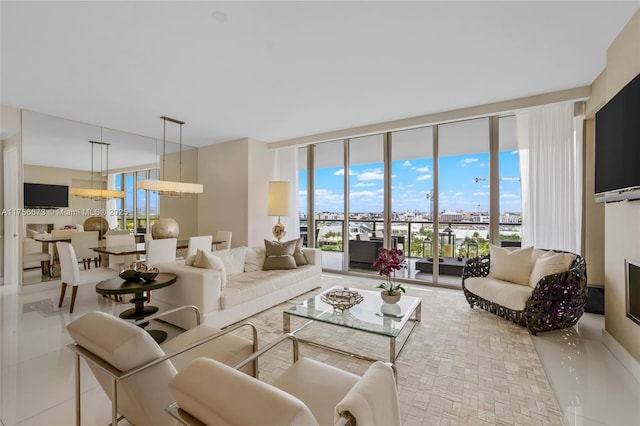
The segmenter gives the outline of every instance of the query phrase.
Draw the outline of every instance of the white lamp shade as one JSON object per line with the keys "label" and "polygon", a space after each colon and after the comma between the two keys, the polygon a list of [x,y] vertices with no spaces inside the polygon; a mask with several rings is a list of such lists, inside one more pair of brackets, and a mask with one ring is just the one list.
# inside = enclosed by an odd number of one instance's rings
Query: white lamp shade
{"label": "white lamp shade", "polygon": [[290,194],[290,182],[286,181],[269,181],[268,198],[268,216],[289,216]]}

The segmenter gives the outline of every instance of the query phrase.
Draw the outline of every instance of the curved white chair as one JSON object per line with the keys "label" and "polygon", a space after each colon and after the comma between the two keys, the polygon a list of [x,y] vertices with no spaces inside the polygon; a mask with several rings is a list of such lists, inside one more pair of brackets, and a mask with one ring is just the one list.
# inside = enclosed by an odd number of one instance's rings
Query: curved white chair
{"label": "curved white chair", "polygon": [[145,262],[148,267],[152,267],[160,263],[174,261],[176,258],[177,238],[167,238],[165,239],[154,239],[149,241],[146,252],[146,258]]}
{"label": "curved white chair", "polygon": [[217,231],[216,233],[215,240],[218,241],[224,241],[223,243],[219,244],[216,245],[216,250],[228,250],[231,248],[232,232],[233,231]]}
{"label": "curved white chair", "polygon": [[75,232],[71,238],[71,243],[78,259],[82,259],[84,269],[91,269],[91,262],[93,259],[95,267],[98,267],[98,253],[92,250],[92,247],[97,247],[98,245],[99,231],[88,231],[84,232]]}
{"label": "curved white chair", "polygon": [[68,286],[72,286],[72,294],[69,313],[73,313],[78,286],[88,284],[96,285],[99,281],[113,278],[117,276],[117,272],[113,270],[105,268],[97,268],[84,271],[80,271],[77,258],[72,245],[66,242],[57,242],[56,245],[60,261],[62,287],[58,307],[62,306],[66,290]]}
{"label": "curved white chair", "polygon": [[187,253],[187,257],[188,256],[196,254],[198,249],[208,252],[212,251],[212,247],[213,237],[212,235],[207,235],[205,236],[194,236],[189,238]]}
{"label": "curved white chair", "polygon": [[263,354],[285,338],[291,338],[294,343],[294,363],[271,385],[241,373],[226,365],[211,359],[198,358],[182,369],[169,383],[169,390],[177,402],[166,409],[176,419],[188,426],[221,424],[256,425],[375,425],[400,426],[400,410],[393,366],[379,361],[373,363],[362,377],[308,358],[297,359],[297,341],[293,335],[285,335],[235,366],[239,367]]}
{"label": "curved white chair", "polygon": [[[80,425],[81,411],[81,358],[85,360],[104,391],[110,398],[112,406],[112,425],[117,425],[119,414],[135,425],[175,426],[175,421],[164,410],[173,400],[168,391],[168,383],[182,367],[197,357],[206,357],[233,365],[256,351],[258,347],[256,327],[249,323],[242,323],[228,328],[223,331],[204,325],[197,326],[159,345],[153,339],[145,330],[129,322],[102,312],[91,312],[73,321],[66,328],[75,343],[67,346],[75,353],[76,409],[76,424]],[[246,325],[252,329],[253,340],[229,333]],[[181,309],[194,309],[199,323],[199,312],[195,306],[185,306],[178,309],[156,314],[141,321],[149,321]],[[257,369],[257,363],[253,362],[245,371],[252,375]]]}
{"label": "curved white chair", "polygon": [[[112,247],[125,246],[135,247],[135,236],[129,233],[127,234],[106,235],[106,248]],[[120,270],[125,266],[128,266],[137,258],[133,255],[118,256],[114,255],[109,255],[109,268]]]}

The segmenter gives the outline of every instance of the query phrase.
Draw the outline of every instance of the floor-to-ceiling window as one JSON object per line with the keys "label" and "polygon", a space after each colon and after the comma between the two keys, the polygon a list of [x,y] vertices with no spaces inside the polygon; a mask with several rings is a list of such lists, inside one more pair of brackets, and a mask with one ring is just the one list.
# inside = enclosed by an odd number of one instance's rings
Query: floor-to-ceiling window
{"label": "floor-to-ceiling window", "polygon": [[137,183],[142,180],[157,180],[159,175],[159,169],[149,169],[143,170],[128,172],[115,175],[115,185],[116,189],[125,191],[126,195],[124,199],[116,199],[116,208],[119,213],[117,220],[117,225],[118,229],[128,229],[132,230],[136,233],[145,233],[149,226],[155,223],[159,218],[160,213],[159,204],[159,195],[155,192],[139,189]]}
{"label": "floor-to-ceiling window", "polygon": [[[349,212],[348,232],[349,244],[349,269],[367,272],[372,272],[372,261],[378,253],[375,249],[368,250],[365,248],[378,247],[370,240],[382,240],[384,205],[384,165],[383,134],[373,135],[349,139],[348,144],[349,174],[348,178]],[[361,242],[365,238],[370,241]]]}
{"label": "floor-to-ceiling window", "polygon": [[[403,249],[407,266],[401,278],[456,286],[461,284],[462,269],[467,258],[488,253],[490,239],[495,238],[495,244],[512,245],[520,242],[521,192],[515,121],[512,116],[494,116],[465,120],[321,143],[300,150],[300,218],[315,217],[316,245],[323,249],[323,269],[357,272],[372,272],[371,268],[352,247],[361,246],[359,239],[382,240],[385,246],[397,246]],[[309,176],[307,163],[313,167],[313,174]],[[385,173],[389,179],[389,186],[385,186]],[[313,210],[302,211],[310,204]],[[369,256],[371,264],[376,256]]]}
{"label": "floor-to-ceiling window", "polygon": [[522,199],[519,158],[517,143],[516,117],[512,115],[499,118],[499,189],[500,223],[499,229],[501,245],[519,246],[521,241]]}
{"label": "floor-to-ceiling window", "polygon": [[344,140],[320,143],[315,145],[314,162],[314,179],[315,185],[313,189],[315,212],[315,226],[317,231],[316,240],[317,246],[323,250],[323,268],[331,270],[343,270],[343,249],[344,227],[345,175],[350,171],[345,171],[344,162]]}
{"label": "floor-to-ceiling window", "polygon": [[[314,245],[309,240],[308,202],[308,178],[307,167],[308,157],[307,153],[308,147],[304,147],[298,148],[298,198],[300,230],[300,234],[303,239],[303,245],[306,247],[310,247]],[[312,236],[316,234],[312,232]]]}
{"label": "floor-to-ceiling window", "polygon": [[433,164],[433,126],[419,128],[391,133],[391,214],[392,238],[402,245],[405,257],[407,261],[403,276],[414,278],[422,272],[416,268],[416,260],[432,256],[433,242],[434,169]]}

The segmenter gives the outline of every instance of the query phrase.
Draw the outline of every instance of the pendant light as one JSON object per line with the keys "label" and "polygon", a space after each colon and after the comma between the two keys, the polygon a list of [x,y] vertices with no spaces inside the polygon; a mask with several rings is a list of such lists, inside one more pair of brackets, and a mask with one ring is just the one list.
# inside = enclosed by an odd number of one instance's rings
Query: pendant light
{"label": "pendant light", "polygon": [[[143,180],[138,183],[138,188],[150,191],[154,191],[163,194],[171,195],[184,194],[197,194],[203,192],[203,185],[195,183],[181,182],[182,150],[182,127],[185,122],[172,118],[166,116],[162,116],[163,124],[163,161],[162,174],[163,180]],[[166,146],[166,129],[167,121],[180,125],[179,152],[179,181],[170,181],[164,180],[165,176]]]}
{"label": "pendant light", "polygon": [[96,201],[117,198],[124,198],[126,194],[125,191],[120,191],[107,189],[93,188],[94,166],[94,148],[97,147],[100,149],[100,171],[102,176],[102,166],[103,152],[106,152],[106,169],[103,174],[108,177],[109,173],[108,164],[109,166],[109,143],[102,142],[102,127],[101,130],[101,141],[88,141],[91,145],[91,188],[70,188],[70,194],[72,195],[84,198],[90,198],[96,200]]}

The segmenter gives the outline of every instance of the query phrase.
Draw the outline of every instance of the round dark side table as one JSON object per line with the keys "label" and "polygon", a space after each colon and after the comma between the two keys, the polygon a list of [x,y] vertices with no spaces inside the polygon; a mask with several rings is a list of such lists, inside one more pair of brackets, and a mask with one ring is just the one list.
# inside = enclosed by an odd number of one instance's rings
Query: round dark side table
{"label": "round dark side table", "polygon": [[[149,300],[144,296],[144,292],[166,287],[176,282],[177,275],[170,273],[159,273],[153,281],[128,281],[118,277],[107,280],[101,281],[96,285],[96,292],[103,295],[110,295],[133,294],[134,296],[129,302],[134,304],[134,308],[128,309],[119,314],[120,318],[132,320],[137,320],[142,319],[157,312],[159,307],[144,304]],[[167,333],[160,330],[147,330],[156,341],[160,343],[166,339]],[[140,324],[143,328],[149,323]]]}

